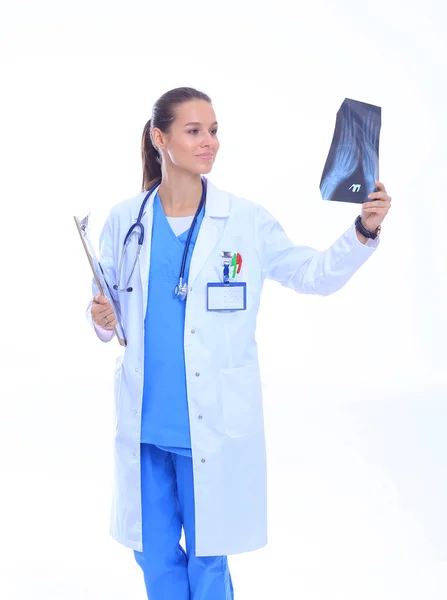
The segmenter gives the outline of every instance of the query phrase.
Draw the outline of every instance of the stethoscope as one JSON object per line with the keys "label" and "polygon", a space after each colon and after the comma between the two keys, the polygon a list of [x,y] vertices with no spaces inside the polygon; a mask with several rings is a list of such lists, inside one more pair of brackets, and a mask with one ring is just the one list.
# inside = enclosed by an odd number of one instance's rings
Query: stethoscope
{"label": "stethoscope", "polygon": [[[144,227],[141,221],[143,216],[148,199],[155,190],[161,184],[158,182],[151,187],[145,196],[141,205],[136,223],[131,226],[124,239],[123,246],[118,268],[118,283],[113,286],[114,290],[121,292],[132,292],[134,288],[128,287],[138,261],[145,234]],[[179,283],[174,287],[174,296],[178,297],[182,300],[186,299],[188,287],[188,283],[183,281],[186,262],[191,240],[199,215],[206,201],[207,183],[206,179],[202,176],[202,194],[200,202],[190,227],[183,254],[179,279]],[[122,287],[122,275],[124,259],[131,237],[136,231],[138,234],[138,244],[135,258],[132,269],[125,285]]]}

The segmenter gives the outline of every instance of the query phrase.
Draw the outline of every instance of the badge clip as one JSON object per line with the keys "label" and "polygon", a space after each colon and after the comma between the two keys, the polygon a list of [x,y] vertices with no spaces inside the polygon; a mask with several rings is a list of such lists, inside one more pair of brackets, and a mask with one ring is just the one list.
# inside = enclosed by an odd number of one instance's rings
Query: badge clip
{"label": "badge clip", "polygon": [[230,263],[227,259],[224,263],[223,272],[223,281],[225,285],[229,285],[229,271]]}

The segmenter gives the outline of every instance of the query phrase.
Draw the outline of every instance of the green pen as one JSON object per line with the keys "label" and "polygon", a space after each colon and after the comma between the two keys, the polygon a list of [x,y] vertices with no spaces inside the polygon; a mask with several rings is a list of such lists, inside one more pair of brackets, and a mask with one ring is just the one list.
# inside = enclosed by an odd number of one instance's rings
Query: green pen
{"label": "green pen", "polygon": [[233,267],[232,278],[234,279],[236,274],[237,266],[237,253],[233,254],[231,265]]}

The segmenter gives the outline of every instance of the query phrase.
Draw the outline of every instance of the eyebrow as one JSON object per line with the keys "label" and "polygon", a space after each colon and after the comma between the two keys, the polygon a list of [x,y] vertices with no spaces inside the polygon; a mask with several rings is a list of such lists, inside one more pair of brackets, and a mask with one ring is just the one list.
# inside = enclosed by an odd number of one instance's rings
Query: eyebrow
{"label": "eyebrow", "polygon": [[[191,122],[186,124],[185,123],[185,127],[193,125],[201,125],[201,123],[199,122]],[[215,122],[212,123],[211,126],[213,125],[217,125],[218,124],[216,120]]]}

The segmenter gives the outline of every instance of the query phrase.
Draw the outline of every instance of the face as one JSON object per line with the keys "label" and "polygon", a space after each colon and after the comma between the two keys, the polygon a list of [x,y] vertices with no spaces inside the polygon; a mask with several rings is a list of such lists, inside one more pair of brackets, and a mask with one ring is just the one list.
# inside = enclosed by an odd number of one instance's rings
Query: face
{"label": "face", "polygon": [[205,100],[192,100],[177,106],[175,119],[168,134],[162,132],[158,129],[154,128],[152,135],[154,142],[162,154],[165,168],[175,167],[197,175],[210,173],[219,148],[219,142],[217,136],[217,120],[212,106]]}

